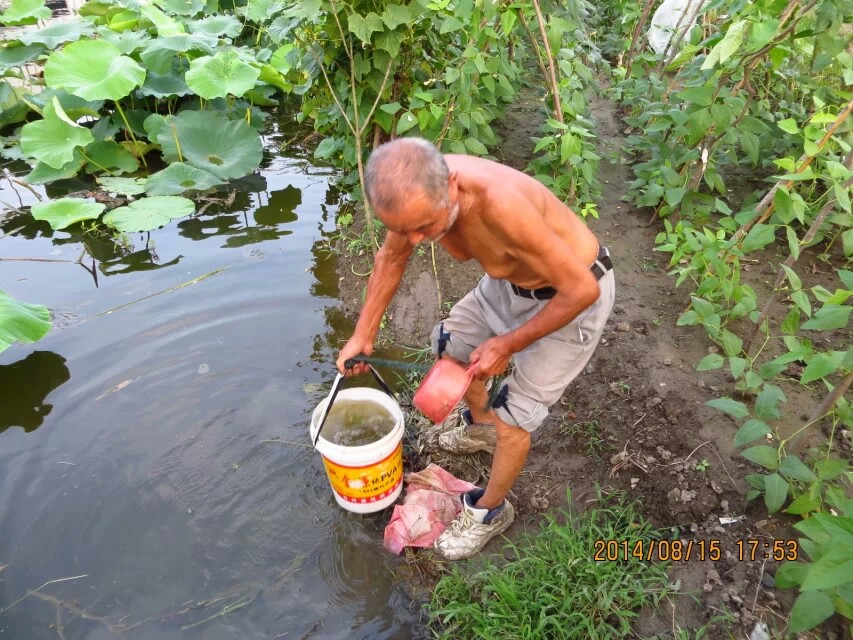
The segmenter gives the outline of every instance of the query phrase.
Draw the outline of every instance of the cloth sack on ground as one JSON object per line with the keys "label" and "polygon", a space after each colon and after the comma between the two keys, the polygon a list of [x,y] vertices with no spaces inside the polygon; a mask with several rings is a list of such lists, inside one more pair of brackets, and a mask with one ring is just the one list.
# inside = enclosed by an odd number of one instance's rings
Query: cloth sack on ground
{"label": "cloth sack on ground", "polygon": [[659,55],[663,54],[670,55],[671,51],[670,43],[677,41],[681,35],[693,27],[696,21],[694,14],[700,5],[704,4],[705,0],[664,0],[653,16],[651,26],[648,32],[648,38],[651,48]]}
{"label": "cloth sack on ground", "polygon": [[406,495],[402,503],[395,506],[391,519],[385,530],[384,539],[385,547],[398,556],[406,546],[415,547],[432,547],[434,542],[451,522],[456,518],[461,510],[460,494],[476,488],[474,484],[458,479],[437,464],[431,464],[423,471],[404,474],[404,480],[408,485]]}

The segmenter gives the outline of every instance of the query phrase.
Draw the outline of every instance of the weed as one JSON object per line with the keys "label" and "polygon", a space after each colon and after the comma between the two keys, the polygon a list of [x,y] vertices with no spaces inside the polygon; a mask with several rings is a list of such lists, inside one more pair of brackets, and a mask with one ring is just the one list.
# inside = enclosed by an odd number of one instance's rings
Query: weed
{"label": "weed", "polygon": [[570,422],[567,413],[561,416],[558,431],[562,436],[578,440],[582,445],[586,454],[591,457],[599,458],[612,447],[603,436],[597,420],[592,420],[581,422]]}
{"label": "weed", "polygon": [[599,507],[590,509],[578,516],[563,511],[564,524],[548,514],[538,534],[524,536],[518,545],[508,543],[503,554],[512,558],[501,566],[488,562],[480,571],[465,573],[456,568],[436,585],[429,608],[432,624],[438,637],[462,640],[475,638],[564,639],[624,637],[630,634],[632,622],[641,606],[655,605],[669,592],[665,565],[649,563],[633,558],[612,562],[594,561],[597,540],[627,540],[629,546],[651,539],[653,533],[649,525],[637,511],[637,504],[612,495],[600,496]]}
{"label": "weed", "polygon": [[707,459],[703,459],[702,461],[695,464],[694,467],[695,470],[704,473],[708,468],[710,464]]}

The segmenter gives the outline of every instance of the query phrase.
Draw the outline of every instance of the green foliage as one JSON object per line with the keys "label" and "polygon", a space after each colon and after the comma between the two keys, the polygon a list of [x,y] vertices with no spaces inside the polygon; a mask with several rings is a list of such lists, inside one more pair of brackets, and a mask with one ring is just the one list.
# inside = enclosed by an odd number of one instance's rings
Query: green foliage
{"label": "green foliage", "polygon": [[52,326],[48,309],[41,305],[34,305],[15,300],[0,290],[0,352],[4,351],[17,341],[29,343],[37,341],[46,335]]}
{"label": "green foliage", "polygon": [[[853,360],[846,342],[853,283],[845,266],[853,255],[850,152],[853,120],[847,116],[853,67],[841,16],[853,8],[848,0],[818,0],[791,14],[781,2],[761,0],[749,3],[706,3],[702,11],[705,28],[687,32],[681,49],[670,60],[636,49],[629,69],[614,68],[611,95],[623,104],[626,124],[637,133],[626,138],[626,151],[636,162],[628,199],[638,206],[651,208],[664,224],[656,239],[658,250],[670,254],[671,274],[690,288],[690,306],[679,316],[678,325],[701,326],[721,350],[697,362],[698,371],[727,370],[739,399],[721,398],[706,403],[741,423],[733,438],[743,457],[763,469],[748,476],[748,499],[762,498],[770,514],[781,510],[807,518],[803,524],[849,510],[849,461],[836,459],[833,437],[840,426],[853,427],[850,403],[840,394],[832,395],[822,414],[800,404],[789,408],[787,389],[799,386],[824,394],[849,381]],[[853,618],[852,591],[844,585],[839,592],[820,591],[796,569],[803,590],[792,612],[791,631],[812,628],[836,611]],[[597,14],[602,49],[615,57],[627,53],[638,16],[623,0],[610,0]],[[838,273],[842,285],[833,291],[806,283],[800,262],[806,250],[829,271]],[[823,448],[794,455],[792,444],[823,420],[831,424],[830,438]],[[750,285],[747,263],[769,264],[776,275],[768,293],[759,295]],[[789,425],[804,411],[813,416],[797,428]],[[837,530],[826,539],[827,549],[842,538]],[[747,190],[729,182],[733,176],[742,176]]]}
{"label": "green foliage", "polygon": [[126,206],[114,209],[104,216],[104,222],[121,232],[133,232],[150,231],[163,226],[171,220],[192,214],[195,209],[194,203],[187,198],[172,196],[154,196],[140,199],[132,202]]}
{"label": "green foliage", "polygon": [[[549,16],[548,34],[552,50],[558,52],[555,70],[558,75],[558,86],[563,122],[558,121],[553,110],[543,127],[543,136],[535,140],[534,154],[538,154],[526,169],[583,216],[598,217],[596,201],[601,195],[601,185],[598,179],[599,156],[597,150],[594,122],[591,118],[589,99],[595,89],[593,72],[601,56],[586,30],[585,21],[572,20],[566,11]],[[572,2],[567,7],[573,6],[585,16],[589,6],[583,2]],[[546,105],[551,107],[551,101],[546,99]]]}
{"label": "green foliage", "polygon": [[86,220],[96,219],[103,213],[105,206],[90,199],[68,198],[63,198],[33,205],[31,212],[35,220],[43,220],[49,223],[51,227],[56,230],[63,229],[75,223]]}
{"label": "green foliage", "polygon": [[815,627],[837,612],[849,619],[853,619],[853,512],[849,499],[838,515],[818,514],[795,525],[796,529],[806,537],[801,540],[801,547],[809,558],[807,562],[787,562],[778,569],[775,578],[776,586],[784,589],[798,586],[801,592],[792,608],[789,628],[790,632],[801,632]]}
{"label": "green foliage", "polygon": [[[655,604],[667,591],[666,566],[648,563],[629,555],[636,543],[647,544],[656,535],[639,515],[635,505],[611,497],[603,500],[600,507],[586,510],[580,517],[562,513],[565,525],[548,515],[538,534],[526,536],[518,545],[508,545],[505,552],[509,559],[499,565],[490,563],[473,573],[455,570],[436,584],[429,609],[437,637],[460,639],[509,637],[554,639],[624,637],[630,635],[632,622],[641,607]],[[597,542],[619,540],[619,561],[596,561]],[[629,550],[628,559],[623,559],[623,546]]]}
{"label": "green foliage", "polygon": [[7,26],[15,26],[35,24],[40,19],[48,19],[52,14],[51,10],[45,6],[44,0],[13,0],[8,8],[0,16],[0,24]]}
{"label": "green foliage", "polygon": [[256,133],[244,119],[229,120],[224,113],[215,111],[184,111],[175,116],[166,117],[156,135],[156,140],[161,147],[165,158],[170,162],[182,162],[210,173],[224,181],[245,175],[258,167],[262,157],[262,144]]}
{"label": "green foliage", "polygon": [[143,82],[145,77],[145,69],[130,57],[122,55],[118,48],[104,41],[96,40],[84,40],[70,44],[60,51],[55,52],[48,57],[44,72],[48,86],[65,89],[71,93],[87,100],[118,100],[125,97]]}
{"label": "green foliage", "polygon": [[94,138],[88,129],[77,124],[68,118],[58,101],[55,97],[44,110],[44,118],[40,120],[26,124],[22,129],[20,145],[22,152],[55,169],[59,169],[74,159],[74,152],[79,147],[84,147],[93,142]]}
{"label": "green foliage", "polygon": [[177,162],[169,165],[166,169],[151,175],[145,183],[144,190],[150,196],[178,195],[188,190],[205,190],[222,183],[219,178],[209,172]]}

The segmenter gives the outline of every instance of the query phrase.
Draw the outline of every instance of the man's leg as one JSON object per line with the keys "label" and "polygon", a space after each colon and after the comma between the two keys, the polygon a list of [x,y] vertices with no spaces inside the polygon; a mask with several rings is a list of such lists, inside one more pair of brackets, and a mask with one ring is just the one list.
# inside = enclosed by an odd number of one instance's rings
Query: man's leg
{"label": "man's leg", "polygon": [[501,505],[524,467],[530,449],[531,437],[529,432],[521,428],[506,424],[492,410],[489,414],[495,425],[497,442],[485,494],[476,502],[475,506],[481,508],[494,509]]}
{"label": "man's leg", "polygon": [[569,325],[532,345],[514,357],[514,367],[485,418],[496,425],[497,443],[487,488],[463,494],[461,514],[436,541],[435,549],[447,559],[462,559],[477,554],[487,542],[507,529],[514,519],[514,510],[506,496],[523,468],[530,448],[530,433],[542,424],[552,404],[558,400],[567,386],[583,369],[595,349],[613,305],[615,289],[613,273],[609,272],[601,280],[602,295],[592,306]]}

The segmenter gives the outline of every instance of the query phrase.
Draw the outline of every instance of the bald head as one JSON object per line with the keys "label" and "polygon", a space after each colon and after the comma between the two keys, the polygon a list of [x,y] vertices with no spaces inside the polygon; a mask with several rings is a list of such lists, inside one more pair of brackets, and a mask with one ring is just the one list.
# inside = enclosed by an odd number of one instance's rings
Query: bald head
{"label": "bald head", "polygon": [[365,180],[368,200],[377,212],[392,213],[403,208],[405,202],[415,196],[423,196],[437,208],[448,206],[449,169],[440,151],[426,139],[410,137],[394,140],[379,147],[370,155],[365,171]]}

